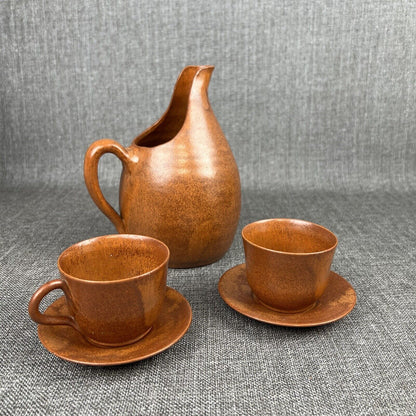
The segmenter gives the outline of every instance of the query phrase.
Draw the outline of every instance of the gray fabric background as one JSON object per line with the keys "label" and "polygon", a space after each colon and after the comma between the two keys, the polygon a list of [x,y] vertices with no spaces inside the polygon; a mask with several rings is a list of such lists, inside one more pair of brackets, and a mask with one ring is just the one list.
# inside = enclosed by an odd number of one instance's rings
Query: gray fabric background
{"label": "gray fabric background", "polygon": [[[416,413],[416,300],[416,215],[416,3],[409,1],[235,1],[119,1],[42,1],[0,1],[0,352],[0,414],[196,414],[412,415]],[[188,334],[172,348],[146,361],[113,368],[93,368],[67,363],[46,352],[36,337],[36,325],[28,318],[27,303],[33,291],[43,283],[57,277],[56,261],[60,252],[73,243],[97,235],[113,233],[115,229],[94,205],[83,184],[82,168],[84,152],[92,141],[107,136],[127,145],[139,133],[160,117],[168,105],[176,77],[186,64],[216,64],[209,91],[211,104],[234,152],[240,170],[243,194],[240,226],[230,251],[217,263],[202,268],[169,271],[168,284],[183,293],[193,307],[194,319]],[[230,309],[219,297],[216,286],[221,274],[244,260],[240,231],[250,221],[273,217],[292,217],[314,221],[334,230],[340,241],[332,268],[351,282],[358,294],[358,305],[348,317],[331,325],[306,330],[276,327],[251,320]],[[116,205],[120,167],[115,157],[107,156],[100,165],[100,177],[108,197]]]}

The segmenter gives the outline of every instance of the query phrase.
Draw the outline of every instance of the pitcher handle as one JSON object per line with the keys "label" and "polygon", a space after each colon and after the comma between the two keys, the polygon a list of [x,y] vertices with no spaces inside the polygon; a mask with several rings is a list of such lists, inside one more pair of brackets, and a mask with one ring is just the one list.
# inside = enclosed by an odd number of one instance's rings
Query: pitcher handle
{"label": "pitcher handle", "polygon": [[86,153],[84,161],[84,177],[86,185],[90,195],[97,206],[113,223],[119,233],[125,233],[125,226],[122,218],[104,197],[104,196],[99,185],[98,174],[98,164],[101,156],[106,153],[112,153],[120,159],[123,165],[123,169],[128,168],[131,161],[128,151],[121,145],[115,141],[110,139],[101,139],[91,144]]}
{"label": "pitcher handle", "polygon": [[69,296],[68,297],[69,292],[66,284],[63,280],[57,279],[48,282],[40,287],[33,295],[29,302],[28,310],[30,316],[32,320],[40,324],[47,325],[68,325],[74,328],[79,331],[78,325],[77,325],[73,316],[67,315],[54,316],[42,313],[39,310],[39,305],[42,299],[51,291],[56,289],[60,289],[64,292],[65,296],[70,303],[71,300]]}

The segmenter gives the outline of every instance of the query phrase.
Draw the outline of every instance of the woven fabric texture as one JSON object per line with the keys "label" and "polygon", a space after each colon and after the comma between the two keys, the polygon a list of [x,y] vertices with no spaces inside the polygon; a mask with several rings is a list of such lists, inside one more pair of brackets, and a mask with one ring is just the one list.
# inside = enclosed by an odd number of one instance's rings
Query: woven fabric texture
{"label": "woven fabric texture", "polygon": [[[360,193],[346,195],[334,192],[284,192],[244,191],[241,226],[259,218],[295,216],[326,225],[336,233],[340,241],[332,269],[349,280],[357,292],[358,300],[355,309],[342,320],[327,326],[303,329],[276,327],[252,320],[237,313],[224,303],[217,292],[218,279],[229,268],[244,261],[241,238],[237,233],[233,246],[223,259],[210,266],[185,270],[169,270],[168,285],[180,291],[189,301],[193,310],[193,321],[187,335],[168,350],[143,362],[112,368],[92,368],[66,362],[48,353],[36,337],[36,326],[27,315],[27,301],[39,285],[58,276],[56,261],[60,252],[71,244],[96,235],[114,233],[113,227],[95,208],[83,188],[22,188],[20,193],[3,191],[1,201],[2,248],[0,276],[1,310],[1,401],[3,414],[51,414],[55,415],[120,414],[310,414],[314,415],[411,414],[415,412],[416,376],[415,317],[416,313],[414,279],[416,268],[414,213],[414,195],[401,193]],[[49,295],[44,305],[61,295]]]}
{"label": "woven fabric texture", "polygon": [[[0,1],[0,415],[155,415],[159,414],[214,415],[416,415],[416,220],[416,4],[411,1],[377,0],[340,2],[322,0],[237,2],[100,0],[96,2]],[[139,363],[107,368],[82,366],[58,359],[43,348],[26,310],[31,295],[41,284],[58,277],[56,259],[71,244],[98,235],[115,233],[112,223],[99,212],[83,186],[83,157],[90,143],[106,136],[126,145],[160,116],[168,105],[176,77],[187,64],[215,64],[209,92],[211,104],[236,158],[242,180],[242,214],[234,243],[223,259],[207,267],[169,271],[167,283],[187,297],[193,310],[193,323],[184,337],[167,351]],[[350,282],[357,292],[357,305],[346,318],[326,326],[301,329],[272,326],[244,317],[227,306],[217,292],[218,279],[227,269],[244,262],[240,229],[249,222],[274,217],[300,218],[322,224],[336,233],[339,242],[332,269]],[[99,174],[106,196],[117,207],[120,166],[114,156],[103,156]],[[53,293],[42,302],[43,308],[61,294]]]}

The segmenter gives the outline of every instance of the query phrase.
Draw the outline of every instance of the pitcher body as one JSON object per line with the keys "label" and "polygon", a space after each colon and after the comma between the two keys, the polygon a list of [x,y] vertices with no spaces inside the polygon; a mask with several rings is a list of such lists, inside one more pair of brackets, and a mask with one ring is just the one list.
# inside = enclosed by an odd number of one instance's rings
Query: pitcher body
{"label": "pitcher body", "polygon": [[[120,233],[127,233],[147,235],[163,241],[171,251],[170,267],[195,267],[211,263],[221,258],[231,245],[237,228],[240,211],[240,183],[238,169],[230,148],[212,110],[208,99],[207,90],[213,66],[189,66],[184,69],[178,79],[170,105],[159,121],[139,135],[127,149],[107,138],[92,144],[86,154],[84,172],[88,190],[100,209],[110,218]],[[123,164],[119,193],[120,215],[105,201],[98,184],[97,168],[99,157],[105,152],[112,152],[120,158]]]}

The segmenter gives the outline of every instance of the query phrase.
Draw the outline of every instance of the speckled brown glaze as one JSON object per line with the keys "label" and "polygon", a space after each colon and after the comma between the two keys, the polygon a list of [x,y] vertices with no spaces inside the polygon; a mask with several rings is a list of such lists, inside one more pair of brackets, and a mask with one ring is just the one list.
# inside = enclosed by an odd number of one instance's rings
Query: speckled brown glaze
{"label": "speckled brown glaze", "polygon": [[[137,137],[129,147],[125,148],[113,140],[103,139],[93,143],[86,153],[84,167],[85,182],[91,196],[99,208],[114,223],[118,232],[148,235],[167,243],[171,253],[169,266],[181,268],[200,266],[211,263],[221,258],[231,245],[238,223],[240,211],[240,183],[238,170],[233,155],[209,103],[207,91],[214,66],[188,66],[182,72],[177,81],[169,107],[161,119]],[[120,185],[120,216],[104,198],[98,183],[98,162],[101,155],[108,152],[113,153],[121,159],[123,167]]]}
{"label": "speckled brown glaze", "polygon": [[[78,243],[65,250],[57,260],[61,278],[44,284],[36,291],[29,302],[29,314],[35,322],[46,325],[68,325],[80,332],[89,342],[103,347],[125,345],[138,341],[150,331],[161,310],[165,297],[169,251],[166,245],[153,238],[134,235],[109,235],[95,238]],[[45,295],[55,289],[60,289],[64,292],[69,308],[69,314],[60,316],[44,314],[39,311],[39,303]]]}
{"label": "speckled brown glaze", "polygon": [[275,325],[293,327],[309,327],[322,325],[334,322],[346,316],[354,307],[356,303],[356,294],[351,284],[332,270],[329,275],[329,283],[323,295],[319,298],[314,307],[302,312],[296,313],[286,313],[275,311],[258,302],[251,289],[247,280],[245,264],[241,264],[227,271],[221,278],[218,285],[219,292],[224,301],[232,308],[238,312],[253,319]]}
{"label": "speckled brown glaze", "polygon": [[[69,326],[57,325],[38,325],[38,335],[40,340],[46,349],[55,355],[65,360],[77,363],[98,366],[107,366],[124,364],[134,362],[148,358],[165,350],[181,339],[190,326],[192,315],[191,307],[185,298],[178,292],[168,287],[166,291],[166,297],[161,311],[157,319],[153,324],[152,329],[144,338],[135,343],[124,346],[109,348],[102,348],[91,344],[78,332]],[[53,316],[64,315],[68,314],[68,306],[64,296],[49,306],[45,313]]]}
{"label": "speckled brown glaze", "polygon": [[247,268],[247,280],[253,292],[259,300],[268,307],[279,311],[296,313],[311,308],[324,292],[328,284],[331,264],[337,244],[337,237],[325,227],[305,221],[290,219],[271,219],[252,223],[243,228],[242,234]]}

